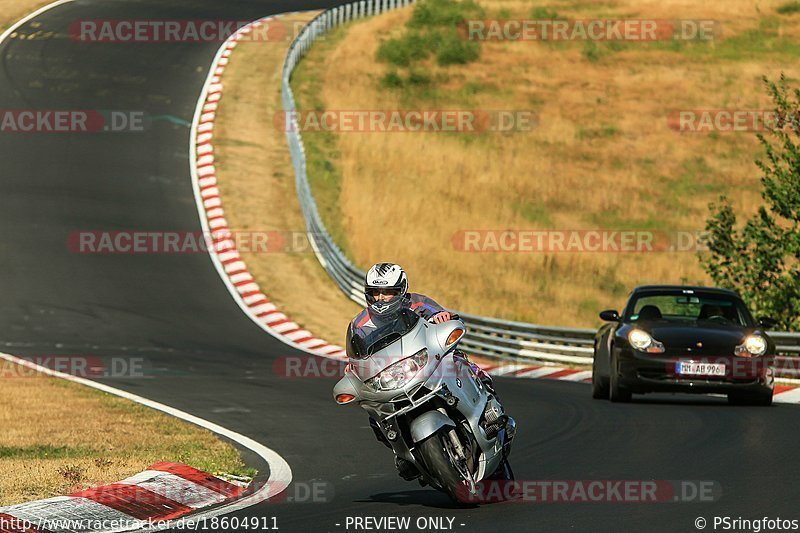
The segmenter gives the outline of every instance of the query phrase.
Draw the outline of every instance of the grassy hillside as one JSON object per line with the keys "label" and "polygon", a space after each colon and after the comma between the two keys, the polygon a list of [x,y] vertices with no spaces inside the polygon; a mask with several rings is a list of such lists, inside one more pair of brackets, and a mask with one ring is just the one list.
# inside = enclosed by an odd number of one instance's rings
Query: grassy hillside
{"label": "grassy hillside", "polygon": [[538,118],[534,130],[509,133],[305,133],[312,184],[327,225],[351,258],[363,268],[377,261],[398,261],[410,272],[412,289],[430,294],[446,306],[475,313],[548,324],[593,326],[598,309],[620,305],[631,286],[646,282],[709,283],[694,252],[466,253],[453,246],[453,236],[464,230],[571,230],[702,231],[710,203],[725,193],[742,214],[752,213],[760,201],[758,171],[752,161],[760,151],[753,132],[680,133],[669,126],[675,110],[769,108],[761,77],[777,78],[784,71],[794,85],[800,77],[800,9],[793,2],[709,0],[701,3],[679,0],[598,2],[583,0],[540,2],[480,0],[468,16],[485,19],[704,19],[716,21],[714,40],[639,42],[531,41],[477,43],[478,51],[458,50],[447,60],[441,60],[442,43],[426,37],[419,22],[407,27],[413,8],[350,24],[311,49],[293,80],[299,108],[322,110],[465,109],[534,111]]}

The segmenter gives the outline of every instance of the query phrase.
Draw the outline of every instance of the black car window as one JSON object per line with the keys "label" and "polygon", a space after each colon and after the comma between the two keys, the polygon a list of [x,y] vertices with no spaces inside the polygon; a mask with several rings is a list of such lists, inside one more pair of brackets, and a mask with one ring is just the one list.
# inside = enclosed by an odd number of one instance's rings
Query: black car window
{"label": "black car window", "polygon": [[627,320],[632,322],[656,320],[682,322],[689,321],[706,322],[743,327],[752,327],[752,318],[744,305],[738,298],[715,294],[707,294],[697,293],[687,294],[679,292],[673,293],[643,294],[629,304]]}

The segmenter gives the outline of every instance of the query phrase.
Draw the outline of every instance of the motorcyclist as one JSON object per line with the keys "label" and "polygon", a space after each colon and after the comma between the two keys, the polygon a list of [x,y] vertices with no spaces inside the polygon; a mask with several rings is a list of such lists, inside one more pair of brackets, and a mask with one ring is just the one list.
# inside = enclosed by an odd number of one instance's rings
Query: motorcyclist
{"label": "motorcyclist", "polygon": [[[432,299],[424,295],[408,292],[408,280],[405,272],[399,265],[391,263],[378,263],[371,267],[365,277],[364,293],[368,307],[357,315],[349,325],[347,338],[357,335],[363,338],[376,329],[396,319],[403,309],[410,309],[422,318],[436,324],[444,323],[454,317],[454,314],[446,310]],[[465,354],[459,350],[453,354],[468,365],[490,392],[494,393],[491,377],[478,366],[470,362]],[[399,474],[405,479],[413,479],[420,475],[411,463],[396,457],[396,464]],[[370,417],[370,424],[377,439],[391,449],[391,446],[375,420]]]}

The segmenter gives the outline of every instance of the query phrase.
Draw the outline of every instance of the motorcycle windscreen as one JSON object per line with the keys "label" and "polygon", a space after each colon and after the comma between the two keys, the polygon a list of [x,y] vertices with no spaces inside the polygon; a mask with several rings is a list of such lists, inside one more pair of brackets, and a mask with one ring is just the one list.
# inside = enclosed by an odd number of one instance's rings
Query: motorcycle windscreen
{"label": "motorcycle windscreen", "polygon": [[355,330],[352,325],[348,328],[347,349],[347,354],[350,359],[357,360],[367,359],[377,352],[396,342],[415,327],[420,318],[417,314],[409,309],[402,309],[394,318],[382,322],[378,317],[370,317],[376,327],[373,331]]}
{"label": "motorcycle windscreen", "polygon": [[366,359],[351,359],[350,364],[356,376],[363,381],[372,378],[390,366],[404,359],[412,356],[426,347],[425,327],[421,323],[418,327],[413,329],[387,345],[376,351]]}

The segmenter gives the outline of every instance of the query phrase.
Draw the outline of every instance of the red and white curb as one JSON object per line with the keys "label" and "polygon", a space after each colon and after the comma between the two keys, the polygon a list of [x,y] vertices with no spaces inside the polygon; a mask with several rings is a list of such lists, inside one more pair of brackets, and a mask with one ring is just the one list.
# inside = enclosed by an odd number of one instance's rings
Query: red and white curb
{"label": "red and white curb", "polygon": [[209,252],[218,271],[236,301],[249,317],[270,334],[293,347],[314,355],[338,359],[346,359],[345,351],[341,348],[315,336],[290,319],[276,307],[263,292],[250,273],[232,238],[221,199],[217,181],[213,141],[216,113],[223,94],[222,78],[229,60],[239,41],[256,28],[267,23],[276,17],[270,16],[246,25],[231,36],[223,45],[216,55],[196,110],[192,126],[190,154],[193,184],[202,226],[205,233],[211,235],[212,245]]}
{"label": "red and white curb", "polygon": [[224,503],[240,496],[246,489],[185,465],[164,462],[154,464],[145,471],[114,484],[92,488],[66,496],[25,503],[0,509],[0,532],[42,532],[123,531],[157,525],[161,522],[178,519],[204,508]]}
{"label": "red and white curb", "polygon": [[[240,489],[225,489],[225,482],[189,468],[162,463],[155,465],[149,470],[119,483],[125,485],[137,485],[146,490],[166,496],[194,512],[190,518],[197,521],[240,510],[276,497],[288,487],[292,480],[292,472],[288,463],[274,451],[248,437],[183,411],[104,384],[51,369],[12,355],[0,353],[0,359],[15,363],[35,371],[40,374],[55,377],[69,381],[132,401],[203,428],[228,439],[253,452],[269,465],[269,475],[266,482],[243,493]],[[85,494],[60,497],[13,506],[0,511],[15,517],[18,509],[39,509],[49,517],[78,520],[91,518],[99,503],[91,498],[92,490]],[[171,523],[153,523],[139,521],[117,529],[113,531],[145,531],[176,527]],[[173,487],[194,487],[194,491],[190,491],[180,496],[170,497],[164,491],[171,479]],[[90,502],[76,509],[62,502],[76,498]],[[0,514],[0,533],[19,530],[5,528],[11,523]],[[75,531],[112,531],[104,527],[75,529]],[[200,509],[207,501],[214,507]],[[136,504],[136,500],[126,499],[128,505]],[[225,497],[221,501],[215,492]],[[227,490],[231,497],[222,494]],[[238,490],[236,497],[231,493]],[[172,506],[173,511],[181,508]]]}

